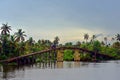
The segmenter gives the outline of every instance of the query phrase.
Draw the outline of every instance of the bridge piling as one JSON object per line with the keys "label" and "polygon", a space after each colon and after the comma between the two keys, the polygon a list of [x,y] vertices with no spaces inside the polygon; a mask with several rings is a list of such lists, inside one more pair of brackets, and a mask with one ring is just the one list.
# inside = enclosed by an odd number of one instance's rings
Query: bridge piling
{"label": "bridge piling", "polygon": [[80,54],[78,49],[76,49],[74,53],[74,61],[80,61]]}
{"label": "bridge piling", "polygon": [[64,51],[65,50],[61,49],[57,51],[57,61],[59,62],[63,62],[63,59]]}

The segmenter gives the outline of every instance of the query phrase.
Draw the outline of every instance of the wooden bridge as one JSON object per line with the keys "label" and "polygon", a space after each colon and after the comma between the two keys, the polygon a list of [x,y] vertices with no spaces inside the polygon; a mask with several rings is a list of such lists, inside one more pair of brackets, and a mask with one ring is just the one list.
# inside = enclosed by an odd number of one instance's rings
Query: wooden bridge
{"label": "wooden bridge", "polygon": [[36,52],[29,54],[16,57],[5,60],[1,60],[0,62],[3,63],[8,63],[15,62],[19,64],[24,64],[35,63],[37,58],[39,57],[41,60],[42,61],[46,60],[44,61],[50,61],[51,59],[52,58],[54,59],[52,59],[55,63],[55,61],[61,62],[59,61],[63,61],[63,58],[64,50],[68,49],[66,50],[70,49],[68,50],[73,50],[74,52],[74,61],[80,61],[80,54],[86,54],[86,53],[90,54],[94,61],[96,61],[96,58],[101,58],[110,60],[108,59],[114,59],[114,57],[112,57],[112,56],[100,53],[99,53],[92,51],[82,48],[72,47],[59,47],[57,48],[52,48],[45,50],[41,50],[43,51]]}

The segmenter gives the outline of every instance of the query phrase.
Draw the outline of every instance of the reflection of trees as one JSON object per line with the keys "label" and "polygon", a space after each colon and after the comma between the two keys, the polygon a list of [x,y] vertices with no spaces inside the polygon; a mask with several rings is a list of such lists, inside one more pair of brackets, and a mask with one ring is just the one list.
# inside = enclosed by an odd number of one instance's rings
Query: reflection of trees
{"label": "reflection of trees", "polygon": [[19,68],[16,66],[3,65],[1,68],[2,72],[2,75],[1,73],[0,77],[6,80],[9,80],[11,78],[16,78],[14,77],[19,76],[23,77],[24,76],[23,72],[24,74],[24,70],[21,74],[18,75],[16,69],[18,70],[18,71],[22,69],[23,71],[24,69],[19,67]]}
{"label": "reflection of trees", "polygon": [[15,77],[15,73],[14,68],[10,67],[12,66],[3,65],[3,77],[2,75],[3,79],[6,79],[7,80],[7,79]]}
{"label": "reflection of trees", "polygon": [[35,65],[35,68],[43,69],[48,68],[56,68],[57,64],[56,62],[40,62],[33,65],[34,67]]}
{"label": "reflection of trees", "polygon": [[88,67],[89,63],[90,62],[82,62],[81,65],[82,66]]}

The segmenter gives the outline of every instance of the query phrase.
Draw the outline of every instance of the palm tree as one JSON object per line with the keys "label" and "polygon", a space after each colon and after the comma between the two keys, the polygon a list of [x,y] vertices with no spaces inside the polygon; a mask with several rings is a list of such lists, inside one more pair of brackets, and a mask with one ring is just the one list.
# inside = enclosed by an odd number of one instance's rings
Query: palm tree
{"label": "palm tree", "polygon": [[90,43],[91,41],[92,45],[96,37],[96,35],[92,35]]}
{"label": "palm tree", "polygon": [[115,37],[117,41],[120,41],[120,34],[114,35],[117,37]]}
{"label": "palm tree", "polygon": [[7,22],[6,24],[2,24],[1,31],[2,29],[1,33],[2,35],[6,35],[10,33],[11,27],[12,26],[8,26]]}
{"label": "palm tree", "polygon": [[14,35],[15,35],[15,41],[20,42],[22,42],[26,39],[23,37],[27,37],[26,36],[24,33],[26,32],[21,30],[23,29],[18,29],[18,33],[17,31]]}
{"label": "palm tree", "polygon": [[90,36],[86,33],[85,35],[84,33],[84,41],[85,39],[87,44],[87,41],[89,37]]}
{"label": "palm tree", "polygon": [[115,39],[115,38],[112,37],[111,39],[111,43],[113,43]]}
{"label": "palm tree", "polygon": [[93,42],[96,37],[96,35],[93,35],[92,38]]}
{"label": "palm tree", "polygon": [[114,41],[115,39],[116,38],[111,38],[111,41]]}
{"label": "palm tree", "polygon": [[38,43],[39,45],[43,42],[39,39],[37,43]]}
{"label": "palm tree", "polygon": [[107,46],[107,39],[108,41],[107,37],[104,37],[104,40]]}
{"label": "palm tree", "polygon": [[31,36],[28,41],[28,43],[30,46],[34,45],[35,42]]}
{"label": "palm tree", "polygon": [[53,43],[55,43],[53,44],[57,46],[59,44],[59,40],[60,40],[58,36],[57,35],[54,39]]}

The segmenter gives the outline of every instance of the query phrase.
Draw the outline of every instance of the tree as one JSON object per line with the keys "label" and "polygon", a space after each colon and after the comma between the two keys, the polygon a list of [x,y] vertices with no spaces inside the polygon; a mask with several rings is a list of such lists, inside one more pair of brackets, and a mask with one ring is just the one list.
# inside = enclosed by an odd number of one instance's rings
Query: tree
{"label": "tree", "polygon": [[120,34],[114,35],[117,37],[115,37],[117,41],[120,41]]}
{"label": "tree", "polygon": [[100,51],[101,47],[101,43],[98,41],[94,41],[93,46],[93,51],[95,52],[94,55],[96,61],[96,53]]}
{"label": "tree", "polygon": [[105,44],[107,45],[107,39],[108,41],[107,37],[104,37]]}
{"label": "tree", "polygon": [[48,47],[50,47],[52,43],[50,40],[45,40],[45,45]]}
{"label": "tree", "polygon": [[2,55],[5,55],[7,58],[9,55],[9,47],[8,49],[9,44],[7,43],[9,43],[8,38],[10,36],[6,35],[2,35],[1,37],[2,41]]}
{"label": "tree", "polygon": [[19,29],[17,30],[19,31],[14,34],[15,36],[16,41],[15,39],[15,41],[20,42],[22,42],[26,39],[23,37],[27,37],[26,36],[24,33],[26,32],[21,30],[23,29]]}
{"label": "tree", "polygon": [[31,36],[28,41],[27,41],[30,46],[34,45],[35,42]]}
{"label": "tree", "polygon": [[114,48],[120,49],[120,42],[114,42],[112,45],[113,49]]}
{"label": "tree", "polygon": [[104,41],[101,41],[101,45],[104,46],[105,45]]}
{"label": "tree", "polygon": [[94,41],[96,37],[96,35],[93,35],[92,37],[92,41]]}
{"label": "tree", "polygon": [[88,39],[89,39],[89,36],[86,32],[86,34],[84,34],[84,40],[86,40],[86,44]]}
{"label": "tree", "polygon": [[94,41],[93,48],[93,49],[95,52],[99,52],[101,48],[101,43],[98,41]]}
{"label": "tree", "polygon": [[17,49],[16,48],[18,47],[16,41],[15,43],[15,39],[14,35],[11,35],[9,39],[9,47],[10,57],[18,56],[17,55]]}
{"label": "tree", "polygon": [[12,26],[8,26],[7,22],[6,24],[2,24],[1,31],[2,29],[1,33],[2,35],[6,35],[10,33],[11,27]]}
{"label": "tree", "polygon": [[93,35],[91,39],[92,44],[93,43],[95,39],[103,35],[104,34],[95,34],[97,35]]}
{"label": "tree", "polygon": [[54,45],[58,46],[59,42],[59,40],[60,40],[58,36],[57,35],[54,39],[53,44],[54,42]]}
{"label": "tree", "polygon": [[39,39],[37,43],[40,45],[42,44],[42,41]]}
{"label": "tree", "polygon": [[73,45],[73,43],[71,42],[67,42],[66,44],[65,42],[65,47],[72,47]]}
{"label": "tree", "polygon": [[81,43],[80,41],[77,41],[76,44],[77,47],[80,47]]}

